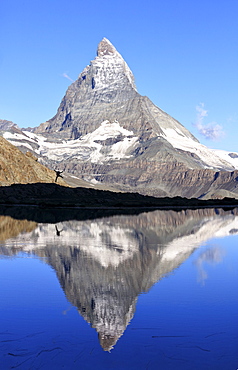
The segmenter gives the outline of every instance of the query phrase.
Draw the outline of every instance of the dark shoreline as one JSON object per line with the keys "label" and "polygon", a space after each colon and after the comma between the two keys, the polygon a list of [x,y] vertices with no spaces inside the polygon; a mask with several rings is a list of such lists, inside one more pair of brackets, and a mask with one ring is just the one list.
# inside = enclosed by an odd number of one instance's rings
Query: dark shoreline
{"label": "dark shoreline", "polygon": [[171,210],[177,212],[183,211],[209,208],[222,209],[225,211],[232,210],[238,206],[238,199],[227,198],[221,199],[200,200],[195,198],[189,199],[180,197],[168,198],[157,198],[148,196],[144,196],[137,193],[119,193],[107,191],[84,188],[74,188],[64,187],[53,183],[51,184],[37,183],[35,184],[17,184],[0,188],[0,215],[13,217],[13,218],[30,220],[38,222],[48,222],[52,223],[69,220],[82,220],[113,216],[114,215],[137,215],[144,212],[148,212],[158,210],[162,210],[166,211]]}
{"label": "dark shoreline", "polygon": [[223,214],[231,210],[233,214],[238,214],[238,207],[229,207],[231,206],[223,207],[199,207],[201,208],[178,207],[174,208],[170,207],[163,208],[155,207],[143,207],[131,208],[127,207],[123,208],[86,208],[52,207],[46,208],[46,207],[23,205],[6,205],[4,206],[0,205],[0,216],[8,216],[14,219],[33,221],[39,223],[55,223],[74,220],[77,221],[93,220],[101,218],[105,218],[115,216],[136,216],[142,213],[146,213],[156,211],[162,211],[167,212],[172,211],[177,213],[182,212],[186,213],[200,210],[214,209],[216,214]]}
{"label": "dark shoreline", "polygon": [[78,187],[78,188],[65,187],[54,183],[36,183],[32,184],[16,184],[8,186],[4,186],[0,187],[0,205],[18,205],[48,207],[85,208],[103,209],[114,208],[149,208],[187,208],[224,207],[238,207],[238,199],[233,198],[213,199],[203,200],[195,198],[188,198],[177,196],[172,198],[168,197],[155,197],[143,195],[136,193],[112,192],[112,191]]}

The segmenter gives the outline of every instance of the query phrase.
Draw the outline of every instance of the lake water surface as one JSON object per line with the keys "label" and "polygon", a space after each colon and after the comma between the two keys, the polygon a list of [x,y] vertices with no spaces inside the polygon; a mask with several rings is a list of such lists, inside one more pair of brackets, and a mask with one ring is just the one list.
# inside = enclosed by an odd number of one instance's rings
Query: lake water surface
{"label": "lake water surface", "polygon": [[0,290],[1,294],[0,309],[0,369],[150,369],[237,370],[238,363],[238,210],[226,211],[219,209],[202,209],[204,210],[163,211],[144,212],[137,215],[116,215],[108,217],[62,220],[48,216],[42,222],[30,221],[19,216],[0,216]]}

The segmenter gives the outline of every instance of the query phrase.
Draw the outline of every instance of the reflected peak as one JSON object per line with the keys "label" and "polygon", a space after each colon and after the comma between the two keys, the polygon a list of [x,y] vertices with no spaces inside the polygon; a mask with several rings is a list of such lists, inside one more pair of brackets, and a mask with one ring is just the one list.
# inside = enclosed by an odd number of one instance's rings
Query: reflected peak
{"label": "reflected peak", "polygon": [[120,337],[115,336],[107,335],[103,333],[99,333],[98,336],[98,337],[100,344],[104,351],[110,352],[113,348],[113,347],[116,343],[119,338]]}

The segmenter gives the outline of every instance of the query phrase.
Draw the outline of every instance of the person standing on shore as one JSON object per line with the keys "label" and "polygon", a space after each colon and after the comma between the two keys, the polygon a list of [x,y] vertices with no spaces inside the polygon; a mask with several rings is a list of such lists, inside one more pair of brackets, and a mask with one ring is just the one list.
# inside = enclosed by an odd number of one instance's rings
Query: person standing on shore
{"label": "person standing on shore", "polygon": [[55,170],[54,170],[56,174],[55,182],[57,182],[57,180],[60,176],[62,178],[64,177],[60,174],[64,172],[63,171]]}

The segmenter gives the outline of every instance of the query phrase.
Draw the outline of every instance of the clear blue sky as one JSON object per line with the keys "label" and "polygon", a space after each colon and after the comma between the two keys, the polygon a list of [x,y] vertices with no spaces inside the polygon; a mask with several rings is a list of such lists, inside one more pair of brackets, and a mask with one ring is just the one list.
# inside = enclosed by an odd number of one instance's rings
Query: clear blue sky
{"label": "clear blue sky", "polygon": [[213,148],[238,151],[237,137],[238,127],[238,0],[232,0],[142,0],[92,0],[88,1],[74,0],[1,0],[0,5],[0,79],[1,83],[0,96],[0,118],[13,121],[21,127],[36,126],[49,119],[55,114],[61,100],[70,82],[64,75],[68,75],[71,79],[75,80],[84,67],[95,57],[97,45],[103,37],[107,37],[122,55],[134,74],[138,91],[141,95],[147,95],[155,104],[182,123],[187,128],[204,144]]}

